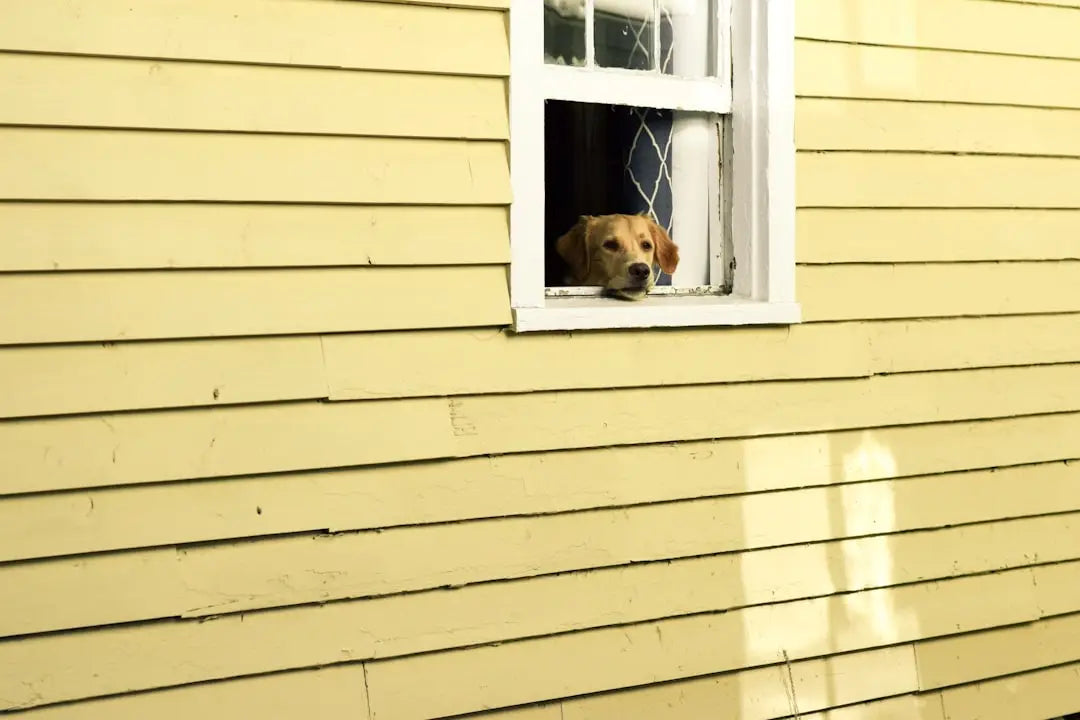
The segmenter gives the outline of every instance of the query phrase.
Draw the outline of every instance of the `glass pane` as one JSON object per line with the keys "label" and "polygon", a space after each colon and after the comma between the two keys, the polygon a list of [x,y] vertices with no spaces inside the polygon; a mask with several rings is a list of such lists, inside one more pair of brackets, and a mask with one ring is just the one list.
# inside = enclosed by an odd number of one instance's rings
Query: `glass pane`
{"label": "glass pane", "polygon": [[584,0],[544,0],[544,42],[545,62],[551,64],[582,66],[586,65],[585,20]]}
{"label": "glass pane", "polygon": [[654,11],[653,0],[595,0],[594,38],[595,42],[595,59],[598,66],[639,70],[655,70],[654,47]]}
{"label": "glass pane", "polygon": [[698,78],[716,75],[715,65],[716,29],[715,23],[717,0],[660,0],[660,16],[661,72],[683,77]]}

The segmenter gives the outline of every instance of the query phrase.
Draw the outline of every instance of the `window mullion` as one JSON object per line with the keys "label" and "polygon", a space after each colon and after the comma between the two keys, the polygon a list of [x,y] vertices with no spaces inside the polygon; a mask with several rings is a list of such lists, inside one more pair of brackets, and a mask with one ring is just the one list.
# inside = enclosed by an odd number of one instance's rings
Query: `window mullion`
{"label": "window mullion", "polygon": [[585,34],[585,43],[586,67],[591,68],[595,66],[595,0],[585,0],[585,24],[584,28]]}
{"label": "window mullion", "polygon": [[730,90],[715,78],[691,79],[639,71],[579,68],[548,64],[541,70],[542,92],[546,99],[644,107],[724,114],[731,111]]}

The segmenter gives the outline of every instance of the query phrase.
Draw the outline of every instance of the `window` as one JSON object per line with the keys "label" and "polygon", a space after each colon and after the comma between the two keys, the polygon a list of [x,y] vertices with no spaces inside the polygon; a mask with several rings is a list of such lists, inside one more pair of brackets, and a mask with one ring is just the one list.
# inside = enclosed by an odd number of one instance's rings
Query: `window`
{"label": "window", "polygon": [[[513,0],[511,11],[511,173],[514,197],[511,209],[511,295],[516,331],[636,327],[798,323],[801,314],[794,297],[793,0]],[[655,285],[644,299],[631,301],[609,298],[601,288],[574,285],[556,244],[580,215],[646,214],[678,244],[680,261],[670,274],[654,267]]]}

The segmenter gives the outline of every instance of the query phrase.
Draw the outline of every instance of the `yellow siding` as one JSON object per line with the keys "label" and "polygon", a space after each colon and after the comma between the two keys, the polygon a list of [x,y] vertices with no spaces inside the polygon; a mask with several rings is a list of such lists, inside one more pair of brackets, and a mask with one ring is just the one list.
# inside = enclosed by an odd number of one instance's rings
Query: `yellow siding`
{"label": "yellow siding", "polygon": [[990,107],[936,103],[923,103],[802,98],[796,104],[797,145],[803,150],[894,151],[1077,156],[1080,152],[1080,111],[1021,107]]}
{"label": "yellow siding", "polygon": [[173,341],[158,343],[104,343],[45,346],[7,347],[0,355],[0,377],[21,378],[0,399],[0,417],[19,417],[158,407],[177,407],[316,398],[326,396],[321,344],[317,336],[245,338],[213,341]]}
{"label": "yellow siding", "polygon": [[[797,32],[800,38],[893,46],[1080,59],[1080,49],[1074,40],[1080,31],[1080,16],[1038,7],[1039,3],[1080,6],[1079,0],[1024,0],[1024,6],[1002,2],[942,2],[938,0],[906,0],[902,3],[883,5],[875,0],[816,0],[808,3],[796,3]],[[1017,27],[1022,25],[1029,31],[1017,32]]]}
{"label": "yellow siding", "polygon": [[[1015,570],[772,604],[774,596],[786,600],[790,591],[762,586],[750,599],[752,606],[720,613],[700,611],[675,617],[662,612],[684,596],[688,588],[666,585],[664,577],[607,577],[595,594],[587,594],[589,574],[466,586],[455,593],[442,590],[209,619],[159,622],[103,628],[84,633],[46,634],[0,644],[0,686],[9,705],[43,703],[286,669],[367,660],[371,702],[406,713],[446,714],[485,703],[512,705],[780,662],[784,651],[794,660],[1030,621],[1038,617],[1030,567]],[[697,590],[699,603],[723,588],[735,570]],[[872,618],[874,608],[897,608],[898,623],[886,627]],[[620,659],[596,669],[596,658],[610,655]],[[744,632],[758,640],[746,646],[741,641]],[[636,607],[643,589],[646,607]],[[522,666],[536,671],[520,678]],[[784,564],[765,566],[772,573]]]}
{"label": "yellow siding", "polygon": [[6,148],[0,170],[0,199],[115,200],[457,204],[502,204],[510,200],[504,143],[419,139],[398,139],[257,134],[166,133],[120,130],[83,130],[76,133],[60,129],[12,128],[0,130],[0,147]]}
{"label": "yellow siding", "polygon": [[[908,318],[1073,312],[1080,310],[1080,298],[1071,290],[1080,283],[1080,262],[1072,261],[1009,263],[996,262],[959,264],[902,264],[865,267],[842,264],[805,266],[800,269],[797,280],[797,294],[808,306],[803,315],[806,321],[891,318]],[[851,303],[851,297],[860,297],[860,303]]]}
{"label": "yellow siding", "polygon": [[[944,638],[916,645],[916,657],[919,668],[919,681],[922,688],[931,689],[1010,674],[1072,661],[1080,638],[1080,613],[1045,619],[1037,622],[951,638]],[[1080,568],[1073,566],[1073,573],[1080,572]]]}
{"label": "yellow siding", "polygon": [[38,419],[0,425],[0,451],[12,472],[0,480],[0,494],[138,483],[435,458],[764,435],[1069,412],[1080,404],[1080,363],[1001,369],[885,375],[866,379],[670,387],[655,390],[644,388],[369,401],[360,403],[289,403]]}
{"label": "yellow siding", "polygon": [[31,720],[345,717],[398,720],[478,714],[501,720],[653,720],[732,716],[744,720],[1038,720],[1080,709],[1080,450],[1080,53],[1077,2],[810,0],[797,3],[798,294],[807,322],[795,327],[514,335],[508,325],[508,0],[38,0],[0,3],[0,304],[0,567],[0,708]]}
{"label": "yellow siding", "polygon": [[1035,577],[1037,584],[1037,593],[1043,614],[1047,616],[1062,615],[1075,611],[1080,605],[1080,585],[1077,581],[1080,571],[1080,565],[1073,563],[1063,563],[1038,568],[1035,573]]}
{"label": "yellow siding", "polygon": [[73,705],[63,705],[30,712],[19,716],[31,720],[99,720],[107,716],[111,720],[143,720],[150,718],[165,720],[188,720],[194,717],[256,717],[277,720],[307,720],[314,717],[355,717],[358,708],[366,708],[366,697],[362,666],[347,665],[326,669],[242,679],[207,685],[196,685],[137,695],[115,697]]}
{"label": "yellow siding", "polygon": [[562,717],[566,720],[618,720],[635,717],[663,720],[713,717],[719,707],[744,720],[784,717],[796,711],[806,713],[813,710],[911,691],[915,687],[913,658],[907,645],[840,655],[829,658],[794,662],[791,666],[777,665],[717,676],[583,698],[562,702]]}
{"label": "yellow siding", "polygon": [[[780,332],[770,328],[749,328],[726,331],[679,330],[661,333],[618,332],[600,335],[540,334],[515,337],[498,329],[332,335],[323,340],[329,396],[334,400],[569,389],[680,385],[774,379],[858,377],[871,374],[869,327],[834,325],[807,325]],[[692,342],[698,351],[691,354],[672,354],[671,345]],[[430,358],[422,375],[415,372],[417,359]],[[445,355],[459,359],[452,363],[435,360]]]}
{"label": "yellow siding", "polygon": [[[772,662],[781,659],[784,651],[793,659],[911,640],[915,637],[965,631],[1032,619],[1037,615],[1028,571],[1012,571],[995,575],[908,586],[846,597],[764,606],[718,615],[705,615],[589,631],[495,646],[485,646],[376,662],[369,665],[368,684],[373,718],[422,718],[460,713],[481,705],[508,705],[638,685]],[[863,613],[875,606],[897,608],[896,622],[886,629]],[[828,617],[831,633],[821,632]],[[521,667],[533,669],[523,678]]]}
{"label": "yellow siding", "polygon": [[[506,274],[499,266],[465,266],[456,268],[340,268],[171,272],[31,273],[6,275],[0,285],[0,305],[20,308],[20,313],[0,316],[0,344],[170,338],[280,334],[481,325],[508,321]],[[463,288],[454,302],[443,302],[447,290],[440,282]],[[378,309],[384,301],[391,306],[381,313]]]}
{"label": "yellow siding", "polygon": [[[241,204],[170,204],[18,203],[0,205],[0,235],[6,240],[0,247],[0,270],[10,271],[184,268],[501,264],[509,261],[508,218],[505,208],[490,206],[424,206]],[[151,233],[155,242],[144,242]]]}
{"label": "yellow siding", "polygon": [[[0,46],[6,50],[68,54],[211,61],[250,64],[500,76],[508,72],[509,52],[505,13],[441,7],[426,7],[420,3],[340,2],[333,0],[290,0],[268,3],[263,0],[182,0],[134,4],[124,0],[42,0],[32,3],[4,0],[5,22],[0,31]],[[439,6],[464,5],[499,8],[507,6],[505,1],[480,0],[476,2],[438,2]],[[466,42],[445,42],[446,37],[470,39]]]}
{"label": "yellow siding", "polygon": [[979,683],[948,690],[942,693],[945,720],[1041,720],[1070,713],[1080,706],[1080,662],[1068,665]]}
{"label": "yellow siding", "polygon": [[[796,91],[800,96],[927,102],[966,103],[1080,109],[1080,66],[1072,60],[965,52],[937,51],[896,47],[800,40],[796,42]],[[917,22],[915,15],[908,15],[908,22]],[[961,4],[961,0],[946,0],[952,5]],[[991,108],[988,112],[992,118],[998,110]]]}
{"label": "yellow siding", "polygon": [[[933,528],[949,523],[973,523],[1079,509],[1078,472],[1058,465],[930,477],[824,489],[808,489],[604,511],[462,523],[449,527],[409,527],[376,532],[282,538],[220,546],[202,546],[177,552],[156,549],[91,558],[81,562],[51,561],[0,568],[0,600],[20,611],[0,620],[0,636],[84,625],[106,624],[123,619],[192,616],[395,593],[617,565],[823,541],[839,537]],[[109,604],[112,586],[143,571],[159,579],[145,596],[128,595],[121,608]],[[888,502],[924,508],[921,514],[890,521],[868,517],[874,508]],[[1052,526],[1038,526],[1041,538],[1073,540],[1078,531],[1071,521],[1061,518]],[[80,598],[79,607],[36,607],[35,600],[46,587],[62,596]],[[867,519],[833,528],[828,508],[842,507]],[[953,506],[972,496],[986,499],[972,502],[961,512],[945,512],[936,503]],[[1050,554],[1070,560],[1078,552],[1063,548]],[[660,538],[648,534],[652,527],[671,528]],[[586,534],[591,540],[586,548],[576,540]]]}
{"label": "yellow siding", "polygon": [[[796,200],[800,207],[914,207],[1075,208],[1080,206],[1080,158],[979,155],[872,153],[863,151],[832,153],[800,151],[796,164],[799,177],[808,179],[798,185]],[[1075,82],[1080,86],[1080,73]]]}
{"label": "yellow siding", "polygon": [[[264,66],[39,55],[0,55],[0,121],[6,124],[264,132],[291,132],[412,137],[505,138],[508,133],[504,80],[494,78],[310,70]],[[364,102],[363,112],[357,112],[357,103],[371,97],[386,98],[378,103]],[[27,96],[26,86],[33,86],[37,92]]]}
{"label": "yellow siding", "polygon": [[[873,480],[900,475],[933,474],[971,467],[1052,460],[1070,455],[1068,439],[1080,432],[1080,415],[1052,415],[1001,421],[927,426],[738,441],[683,443],[676,446],[647,446],[538,455],[513,455],[493,460],[477,459],[349,470],[120,487],[12,497],[0,503],[0,559],[10,560],[179,543],[327,529],[343,531],[631,505]],[[895,465],[852,464],[841,471],[833,467],[830,450],[853,455],[862,447],[890,447]],[[1002,470],[1004,477],[1035,476],[1047,467],[1028,469]],[[1039,437],[1037,442],[1018,448],[1012,444],[1021,433]],[[55,530],[47,534],[31,532],[46,518]],[[664,485],[651,482],[650,473],[670,473]],[[627,478],[615,487],[607,478],[608,474]],[[1073,524],[1063,522],[1055,529],[1068,533]],[[940,450],[928,445],[930,437],[944,444]],[[1068,478],[1068,474],[1050,468],[1050,474]],[[755,458],[749,468],[742,458]]]}
{"label": "yellow siding", "polygon": [[801,716],[807,720],[946,720],[940,697],[934,693],[923,695],[906,695],[879,701],[848,706],[832,710]]}
{"label": "yellow siding", "polygon": [[1080,210],[971,209],[801,209],[797,214],[798,261],[807,264],[902,262],[928,262],[1080,259]]}
{"label": "yellow siding", "polygon": [[[569,389],[602,388],[862,376],[883,373],[1080,361],[1080,314],[1052,314],[1046,315],[932,319],[898,322],[804,324],[779,332],[774,329],[750,328],[719,331],[672,331],[661,334],[626,332],[597,335],[533,335],[515,338],[497,330],[472,330],[330,335],[323,340],[330,397],[336,400]],[[428,362],[419,376],[414,371],[417,358],[436,358],[442,351],[460,359],[457,363]],[[692,341],[701,354],[671,354],[670,345]]]}

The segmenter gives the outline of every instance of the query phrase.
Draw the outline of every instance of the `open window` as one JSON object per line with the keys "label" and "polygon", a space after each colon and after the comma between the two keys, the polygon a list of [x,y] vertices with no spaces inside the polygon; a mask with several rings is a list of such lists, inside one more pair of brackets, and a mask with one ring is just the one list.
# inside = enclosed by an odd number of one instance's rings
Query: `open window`
{"label": "open window", "polygon": [[[798,323],[800,310],[794,300],[793,0],[524,0],[511,7],[511,168],[514,198],[511,210],[511,295],[517,331],[628,327]],[[643,301],[612,300],[598,284],[576,284],[556,243],[584,216],[641,213],[678,244],[679,262],[675,268],[653,267],[655,282]]]}

